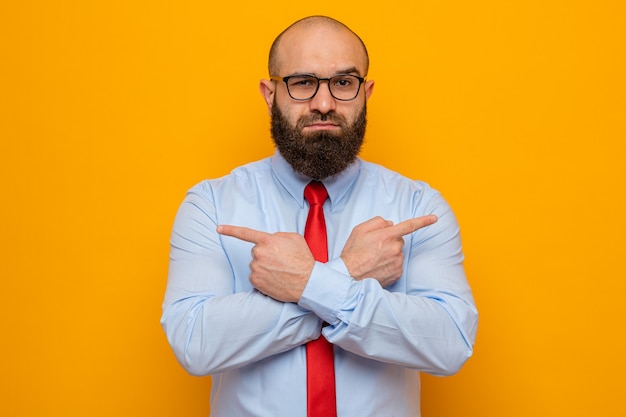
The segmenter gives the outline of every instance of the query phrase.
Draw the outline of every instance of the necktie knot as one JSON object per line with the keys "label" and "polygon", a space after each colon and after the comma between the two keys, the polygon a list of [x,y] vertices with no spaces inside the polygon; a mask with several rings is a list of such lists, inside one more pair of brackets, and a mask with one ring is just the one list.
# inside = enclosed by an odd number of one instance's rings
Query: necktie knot
{"label": "necktie knot", "polygon": [[317,181],[311,181],[305,188],[304,192],[304,196],[307,201],[310,205],[316,205],[323,204],[328,197],[328,193],[325,187],[321,182]]}

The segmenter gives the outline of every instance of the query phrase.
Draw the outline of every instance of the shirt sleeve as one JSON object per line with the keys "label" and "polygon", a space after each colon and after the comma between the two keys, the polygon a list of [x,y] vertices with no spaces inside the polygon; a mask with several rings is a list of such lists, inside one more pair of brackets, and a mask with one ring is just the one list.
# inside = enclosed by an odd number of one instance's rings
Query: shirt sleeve
{"label": "shirt sleeve", "polygon": [[[227,254],[216,230],[217,222],[215,208],[210,195],[192,191],[187,195],[178,212],[174,224],[171,239],[169,272],[161,322],[169,342],[178,360],[187,371],[194,375],[206,375],[240,367],[301,345],[320,336],[321,320],[315,315],[294,303],[285,303],[277,301],[252,288],[239,289],[231,262],[243,263],[228,256],[249,257],[252,244],[233,254]],[[249,245],[244,242],[237,242],[241,245]]]}
{"label": "shirt sleeve", "polygon": [[405,237],[404,277],[388,288],[382,288],[376,279],[368,278],[358,281],[351,278],[337,266],[338,259],[328,264],[316,264],[299,304],[313,311],[330,324],[323,329],[324,336],[331,342],[350,352],[374,360],[401,365],[436,375],[447,375],[455,373],[472,354],[477,327],[478,316],[473,297],[465,276],[459,229],[456,219],[448,204],[437,193],[424,209],[414,215],[436,214],[440,220],[434,224]]}

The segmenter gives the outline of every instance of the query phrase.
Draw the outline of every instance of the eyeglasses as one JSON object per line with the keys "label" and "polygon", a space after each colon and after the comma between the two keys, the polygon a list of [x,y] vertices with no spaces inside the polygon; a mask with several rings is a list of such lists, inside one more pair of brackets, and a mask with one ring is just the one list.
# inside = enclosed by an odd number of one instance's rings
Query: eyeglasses
{"label": "eyeglasses", "polygon": [[330,93],[333,98],[342,101],[350,101],[355,99],[359,92],[361,84],[366,80],[362,77],[346,74],[341,74],[328,78],[319,78],[313,75],[307,74],[297,74],[284,77],[271,76],[270,80],[285,82],[289,94],[292,99],[300,101],[310,100],[317,94],[321,81],[327,81]]}

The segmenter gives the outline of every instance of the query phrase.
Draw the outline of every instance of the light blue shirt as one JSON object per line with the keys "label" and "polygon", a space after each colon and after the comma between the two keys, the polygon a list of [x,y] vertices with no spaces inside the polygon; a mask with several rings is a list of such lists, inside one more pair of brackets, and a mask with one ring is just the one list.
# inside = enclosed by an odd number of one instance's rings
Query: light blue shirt
{"label": "light blue shirt", "polygon": [[[211,415],[217,417],[306,417],[306,371],[305,344],[323,334],[335,347],[336,390],[338,417],[412,417],[420,415],[420,371],[438,375],[454,374],[471,355],[477,326],[477,310],[465,276],[458,224],[449,206],[439,193],[422,182],[411,180],[378,165],[359,160],[343,172],[323,181],[329,193],[324,209],[328,236],[329,263],[316,263],[299,303],[286,303],[274,300],[252,287],[248,279],[252,244],[216,233],[217,224],[239,225],[267,232],[303,232],[308,210],[303,191],[310,179],[297,174],[277,152],[273,157],[239,167],[226,177],[202,182],[191,189],[179,209],[172,232],[169,275],[161,322],[177,359],[188,372],[194,375],[212,375]],[[427,214],[438,215],[438,222],[405,236],[403,275],[394,285],[384,288],[373,278],[353,280],[339,255],[354,226],[379,215],[395,223]],[[330,324],[321,330],[323,321]]]}

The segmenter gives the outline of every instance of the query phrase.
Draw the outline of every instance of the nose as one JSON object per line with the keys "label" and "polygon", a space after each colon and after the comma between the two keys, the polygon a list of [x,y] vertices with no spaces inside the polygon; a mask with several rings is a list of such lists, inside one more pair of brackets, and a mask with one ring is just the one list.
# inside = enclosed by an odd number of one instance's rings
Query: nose
{"label": "nose", "polygon": [[320,80],[320,84],[317,92],[314,97],[310,100],[309,104],[311,112],[316,111],[322,114],[326,114],[330,112],[335,110],[336,106],[336,101],[330,93],[329,82],[328,80]]}

